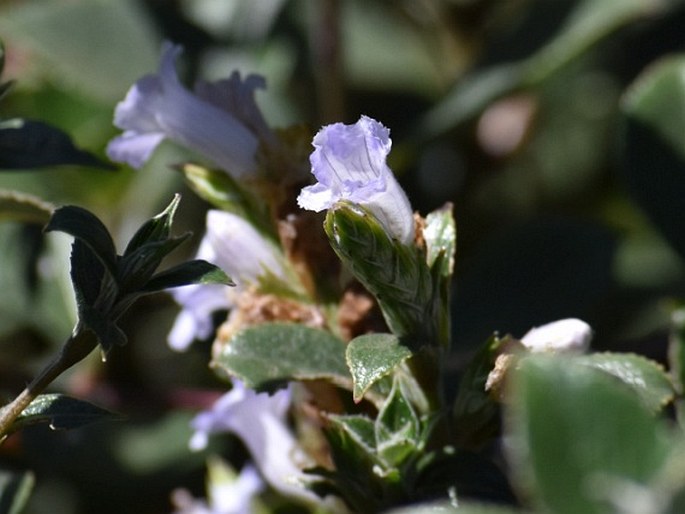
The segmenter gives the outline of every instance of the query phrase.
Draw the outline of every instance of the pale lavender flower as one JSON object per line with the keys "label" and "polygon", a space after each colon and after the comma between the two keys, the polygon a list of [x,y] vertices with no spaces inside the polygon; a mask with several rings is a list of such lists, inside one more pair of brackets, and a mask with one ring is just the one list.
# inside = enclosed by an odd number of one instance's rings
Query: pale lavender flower
{"label": "pale lavender flower", "polygon": [[319,183],[304,188],[298,197],[298,203],[302,208],[318,212],[332,207],[342,199],[367,207],[392,237],[405,244],[413,243],[414,236],[414,226],[413,211],[405,193],[386,164],[386,159],[391,147],[390,131],[377,121],[363,115],[353,126],[337,123],[323,127],[313,139],[314,151],[310,157],[312,172]]}
{"label": "pale lavender flower", "polygon": [[155,148],[164,139],[169,139],[209,159],[213,164],[237,178],[256,171],[257,165],[255,156],[258,146],[258,133],[266,133],[265,124],[252,98],[255,88],[263,85],[262,79],[252,75],[243,82],[236,73],[230,79],[213,84],[203,82],[198,88],[207,98],[192,93],[180,83],[174,64],[181,51],[181,47],[165,43],[159,72],[142,78],[132,86],[124,100],[118,104],[115,111],[114,124],[125,132],[108,144],[107,153],[112,160],[127,163],[135,168],[140,168],[150,157]]}
{"label": "pale lavender flower", "polygon": [[260,277],[270,274],[276,277],[285,278],[286,272],[279,250],[275,245],[264,238],[249,222],[234,214],[217,210],[209,210],[206,219],[206,233],[198,249],[197,258],[206,260],[223,269],[236,283],[236,287],[232,288],[210,285],[190,285],[174,289],[171,293],[175,299],[182,307],[168,338],[169,345],[176,350],[185,350],[195,338],[205,338],[209,336],[213,327],[212,316],[215,311],[233,308],[235,295],[240,293],[244,288],[256,283]]}
{"label": "pale lavender flower", "polygon": [[248,388],[239,380],[234,380],[232,389],[215,402],[211,409],[197,415],[192,422],[192,427],[195,431],[189,443],[191,449],[198,450],[206,447],[210,434],[228,432],[235,434],[241,439],[249,451],[257,467],[267,482],[276,490],[285,495],[294,497],[310,502],[318,502],[316,495],[304,488],[303,483],[309,479],[301,470],[296,462],[305,462],[305,458],[298,446],[297,441],[286,423],[286,417],[291,401],[290,389],[279,390],[274,394],[258,393]]}
{"label": "pale lavender flower", "polygon": [[581,352],[586,351],[589,347],[593,334],[591,327],[585,322],[579,319],[572,318],[568,318],[549,323],[532,329],[521,338],[521,342],[532,352]]}
{"label": "pale lavender flower", "polygon": [[231,468],[225,463],[216,460],[211,462],[209,468],[207,500],[194,498],[187,490],[181,489],[174,491],[172,499],[177,509],[173,514],[252,514],[253,497],[264,489],[264,484],[256,469],[251,465],[246,465],[237,477]]}

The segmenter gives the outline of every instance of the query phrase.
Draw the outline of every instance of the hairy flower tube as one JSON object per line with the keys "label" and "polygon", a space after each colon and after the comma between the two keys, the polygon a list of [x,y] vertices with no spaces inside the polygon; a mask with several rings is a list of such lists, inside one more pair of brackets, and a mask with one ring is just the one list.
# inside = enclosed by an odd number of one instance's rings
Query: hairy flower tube
{"label": "hairy flower tube", "polygon": [[337,202],[344,200],[364,206],[370,210],[390,236],[405,244],[410,244],[414,238],[414,226],[413,211],[405,193],[385,162],[391,148],[389,130],[377,121],[363,115],[356,124],[350,125],[336,123],[323,127],[313,139],[314,152],[310,155],[311,169],[318,182],[303,189],[298,197],[300,207],[317,212],[334,207]]}
{"label": "hairy flower tube", "polygon": [[182,308],[168,337],[169,346],[177,350],[185,350],[195,338],[205,338],[209,336],[213,327],[211,316],[213,312],[224,309],[230,309],[234,304],[232,298],[267,273],[284,279],[286,273],[283,263],[279,258],[276,246],[265,239],[249,222],[234,214],[217,210],[209,210],[206,217],[206,232],[198,250],[197,256],[225,270],[232,278],[236,284],[235,289],[209,285],[195,285],[178,288],[171,293]]}
{"label": "hairy flower tube", "polygon": [[318,501],[318,496],[302,487],[308,478],[297,465],[296,461],[303,461],[304,457],[298,447],[296,439],[286,424],[286,415],[291,402],[291,394],[289,389],[278,390],[275,394],[258,393],[248,388],[240,381],[234,380],[232,389],[215,402],[211,409],[197,415],[191,423],[195,432],[190,441],[190,449],[199,450],[205,448],[211,433],[231,432],[238,436],[247,447],[257,467],[268,483],[276,490],[285,495],[308,501]]}
{"label": "hairy flower tube", "polygon": [[533,352],[566,352],[570,351],[581,352],[586,351],[590,344],[593,334],[591,327],[585,322],[579,319],[572,318],[568,318],[549,323],[532,329],[521,338],[523,345]]}
{"label": "hairy flower tube", "polygon": [[264,86],[263,78],[255,76],[248,76],[243,83],[236,73],[229,79],[213,83],[198,83],[197,94],[193,94],[180,83],[175,67],[175,62],[182,48],[166,42],[164,46],[158,74],[144,76],[131,87],[125,98],[115,109],[114,124],[125,132],[108,144],[107,153],[112,160],[126,163],[135,168],[142,167],[162,140],[167,139],[196,152],[236,178],[255,172],[257,167],[255,155],[259,144],[258,134],[266,134],[267,130],[253,99],[254,89]]}

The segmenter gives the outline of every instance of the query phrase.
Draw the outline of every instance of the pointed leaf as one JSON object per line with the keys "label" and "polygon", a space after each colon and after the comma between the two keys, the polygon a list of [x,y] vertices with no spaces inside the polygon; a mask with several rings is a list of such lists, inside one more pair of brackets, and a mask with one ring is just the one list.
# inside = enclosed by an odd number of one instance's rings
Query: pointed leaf
{"label": "pointed leaf", "polygon": [[35,478],[34,474],[30,472],[18,473],[2,470],[0,473],[0,512],[7,514],[19,514],[24,511],[26,505],[33,490],[35,482]]}
{"label": "pointed leaf", "polygon": [[672,443],[662,422],[646,409],[640,397],[604,372],[572,358],[539,355],[523,358],[514,375],[512,395],[509,399],[510,467],[517,470],[517,478],[526,495],[543,503],[546,510],[560,514],[607,513],[607,503],[627,486],[647,485],[659,472]]}
{"label": "pointed leaf", "polygon": [[346,349],[346,361],[352,375],[354,385],[353,390],[354,401],[359,403],[368,389],[377,381],[391,372],[394,368],[413,354],[406,346],[401,345],[399,339],[391,334],[370,334],[357,337],[350,342]]}
{"label": "pointed leaf", "polygon": [[121,290],[128,293],[143,288],[165,257],[189,238],[191,235],[189,232],[180,236],[157,241],[150,241],[137,248],[120,259],[118,269],[118,280]]}
{"label": "pointed leaf", "polygon": [[17,191],[5,190],[0,190],[0,221],[17,221],[25,223],[34,223],[44,225],[48,222],[54,210],[54,206],[35,196]]}
{"label": "pointed leaf", "polygon": [[457,236],[456,229],[456,224],[452,212],[452,205],[448,204],[441,208],[432,212],[426,217],[423,235],[426,244],[427,252],[426,258],[428,266],[432,268],[435,264],[439,256],[444,256],[440,261],[440,274],[445,277],[450,277],[453,270]]}
{"label": "pointed leaf", "polygon": [[375,454],[376,448],[375,429],[374,422],[366,416],[356,415],[331,415],[327,417],[330,422],[348,434],[372,459]]}
{"label": "pointed leaf", "polygon": [[57,128],[39,121],[15,119],[0,123],[0,169],[17,170],[59,165],[75,165],[93,167],[109,170],[116,169],[110,164],[102,161],[90,153],[77,148],[66,133]]}
{"label": "pointed leaf", "polygon": [[[77,305],[79,312],[83,309],[94,306],[100,298],[100,305],[105,296],[113,301],[117,294],[116,285],[113,280],[105,280],[106,272],[101,260],[97,257],[90,247],[85,244],[81,239],[77,239],[72,243],[70,261],[70,275],[75,294]],[[109,287],[112,291],[102,291],[103,287]],[[102,307],[110,307],[110,305]]]}
{"label": "pointed leaf", "polygon": [[351,387],[351,378],[345,362],[344,343],[329,332],[301,325],[284,323],[267,323],[242,330],[223,346],[211,365],[227,375],[238,377],[250,388],[260,388],[272,382],[286,380],[304,380],[325,379],[344,387]]}
{"label": "pointed leaf", "polygon": [[44,231],[60,231],[82,240],[94,253],[101,262],[105,265],[112,275],[116,277],[117,259],[116,248],[109,232],[102,222],[93,214],[87,210],[76,206],[64,206],[56,209]]}
{"label": "pointed leaf", "polygon": [[115,316],[111,316],[109,312],[104,314],[96,309],[87,306],[79,310],[79,321],[94,333],[105,355],[109,353],[114,346],[124,346],[127,342],[127,337],[121,328],[117,325]]}
{"label": "pointed leaf", "polygon": [[123,255],[124,258],[147,243],[162,241],[168,239],[170,234],[174,215],[180,202],[181,196],[176,194],[169,205],[161,212],[143,224],[136,232],[127,245]]}
{"label": "pointed leaf", "polygon": [[396,377],[393,383],[393,388],[390,395],[379,413],[375,423],[375,431],[378,455],[384,462],[390,468],[400,465],[412,452],[420,451],[419,443],[421,426],[419,418],[408,400],[403,393],[400,380]]}
{"label": "pointed leaf", "polygon": [[507,339],[500,339],[494,334],[480,348],[470,362],[462,375],[453,410],[456,440],[462,448],[478,448],[490,441],[500,430],[500,406],[486,389],[486,383],[491,372],[495,367],[496,360],[502,349]]}
{"label": "pointed leaf", "polygon": [[667,404],[673,400],[675,392],[673,382],[669,375],[660,364],[639,355],[624,353],[610,353],[606,352],[577,357],[578,364],[585,364],[615,377],[634,390],[649,410],[656,412],[660,410]]}
{"label": "pointed leaf", "polygon": [[37,396],[20,415],[13,426],[13,430],[29,425],[41,423],[48,423],[53,430],[64,430],[77,428],[107,418],[116,418],[118,415],[88,402],[60,394],[44,394]]}
{"label": "pointed leaf", "polygon": [[185,262],[154,275],[139,291],[144,292],[155,292],[171,288],[194,284],[220,284],[230,286],[235,285],[229,276],[220,268],[215,265],[203,260],[199,259]]}

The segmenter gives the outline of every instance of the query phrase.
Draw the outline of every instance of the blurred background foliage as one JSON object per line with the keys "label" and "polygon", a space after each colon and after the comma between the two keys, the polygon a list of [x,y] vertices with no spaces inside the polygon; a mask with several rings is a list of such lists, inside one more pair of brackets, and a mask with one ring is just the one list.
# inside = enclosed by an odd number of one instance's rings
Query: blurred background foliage
{"label": "blurred background foliage", "polygon": [[[594,348],[635,351],[663,360],[673,307],[685,299],[685,3],[671,0],[1,0],[0,35],[7,49],[3,79],[17,82],[0,104],[0,120],[20,117],[48,122],[70,134],[78,146],[104,158],[105,143],[118,132],[112,125],[113,108],[137,78],[156,69],[162,39],[170,39],[186,47],[181,72],[184,79],[227,77],[233,69],[265,75],[269,87],[257,97],[268,121],[276,127],[304,121],[313,130],[332,121],[354,122],[362,113],[378,119],[391,129],[394,145],[390,160],[416,209],[425,214],[447,202],[453,202],[459,231],[453,315],[454,380],[466,358],[494,330],[520,336],[531,327],[562,317],[581,317],[596,329]],[[209,404],[224,387],[207,368],[209,341],[175,355],[165,344],[176,310],[172,301],[161,295],[142,302],[124,319],[130,342],[102,364],[97,357],[60,380],[57,387],[127,415],[127,419],[60,434],[36,427],[12,438],[0,451],[4,470],[33,470],[37,486],[29,513],[168,513],[170,490],[183,486],[202,494],[205,454],[191,454],[187,449],[191,413]],[[5,222],[0,227],[0,387],[7,398],[21,389],[40,363],[67,337],[74,320],[72,295],[67,277],[68,237],[41,238],[39,226]],[[185,194],[177,218],[178,231],[192,229],[198,242],[207,206],[184,187],[181,175],[168,166],[186,158],[181,149],[166,143],[141,172],[63,166],[0,172],[0,188],[34,194],[56,205],[75,203],[101,216],[121,245],[144,219],[159,211],[177,190]],[[241,449],[230,442],[208,450],[240,455]]]}

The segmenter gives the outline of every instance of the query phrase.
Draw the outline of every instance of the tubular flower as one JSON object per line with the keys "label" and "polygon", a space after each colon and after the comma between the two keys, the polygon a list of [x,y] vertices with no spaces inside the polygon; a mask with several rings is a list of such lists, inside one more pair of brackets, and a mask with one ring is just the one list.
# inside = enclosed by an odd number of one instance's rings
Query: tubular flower
{"label": "tubular flower", "polygon": [[177,508],[173,514],[249,514],[253,512],[252,505],[253,497],[265,487],[257,471],[252,465],[247,465],[243,468],[238,476],[225,464],[213,463],[210,468],[208,488],[208,497],[207,501],[200,499],[193,498],[187,490],[181,489],[174,491],[172,500]]}
{"label": "tubular flower", "polygon": [[237,283],[235,289],[209,285],[194,285],[177,288],[171,293],[182,308],[168,337],[169,344],[174,350],[185,350],[195,338],[205,338],[209,336],[213,327],[212,313],[219,310],[233,308],[235,296],[267,273],[282,278],[286,277],[286,272],[275,245],[267,241],[251,224],[235,214],[217,210],[211,210],[207,212],[206,225],[206,232],[198,250],[197,257],[219,266]]}
{"label": "tubular flower", "polygon": [[337,123],[323,127],[313,139],[314,152],[310,156],[312,171],[318,182],[303,189],[298,197],[300,207],[318,212],[332,207],[342,199],[367,207],[391,236],[404,244],[410,244],[414,238],[414,226],[413,211],[405,193],[386,164],[386,159],[391,147],[390,131],[380,123],[364,115],[353,125]]}
{"label": "tubular flower", "polygon": [[291,402],[291,394],[289,389],[281,390],[270,396],[266,393],[258,393],[244,386],[242,382],[234,380],[232,389],[215,402],[211,409],[197,415],[191,423],[195,432],[190,441],[191,449],[200,450],[206,447],[210,433],[232,432],[244,442],[261,474],[272,487],[283,494],[309,501],[319,501],[316,496],[301,485],[307,478],[295,461],[303,461],[304,457],[299,449],[296,439],[286,424],[286,415]]}
{"label": "tubular flower", "polygon": [[255,172],[257,167],[255,155],[259,143],[257,135],[252,130],[266,134],[267,129],[252,97],[254,89],[263,85],[263,79],[250,75],[243,83],[237,73],[228,80],[211,83],[203,83],[198,86],[201,95],[194,94],[185,88],[180,82],[175,69],[175,62],[182,48],[166,42],[164,46],[159,70],[157,74],[145,76],[133,85],[122,102],[115,109],[114,124],[125,132],[108,144],[107,153],[112,160],[127,163],[136,169],[142,167],[162,140],[169,139],[196,152],[236,178]]}
{"label": "tubular flower", "polygon": [[568,318],[549,323],[532,329],[521,338],[523,345],[533,352],[567,352],[571,351],[580,352],[587,350],[590,344],[593,334],[591,327],[582,320],[573,318]]}

